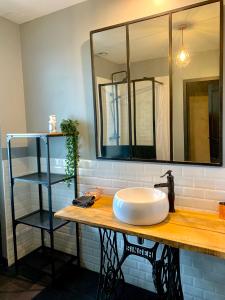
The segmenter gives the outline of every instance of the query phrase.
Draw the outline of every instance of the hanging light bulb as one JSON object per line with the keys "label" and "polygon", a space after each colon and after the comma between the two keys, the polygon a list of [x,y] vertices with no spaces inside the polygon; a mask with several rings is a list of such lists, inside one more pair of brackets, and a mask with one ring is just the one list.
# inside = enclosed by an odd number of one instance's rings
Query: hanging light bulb
{"label": "hanging light bulb", "polygon": [[183,26],[180,27],[182,37],[182,41],[181,46],[176,55],[176,62],[177,66],[183,68],[187,66],[190,62],[190,55],[188,51],[184,46],[183,37],[183,30],[187,27],[183,25]]}

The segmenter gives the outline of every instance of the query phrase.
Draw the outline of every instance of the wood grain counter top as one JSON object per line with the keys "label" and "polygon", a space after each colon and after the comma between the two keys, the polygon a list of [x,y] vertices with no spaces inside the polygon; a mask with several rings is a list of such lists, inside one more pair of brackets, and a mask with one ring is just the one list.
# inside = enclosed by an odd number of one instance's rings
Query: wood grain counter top
{"label": "wood grain counter top", "polygon": [[111,229],[115,231],[140,237],[157,242],[169,245],[174,247],[203,253],[223,258],[225,258],[225,221],[220,219],[217,214],[178,209],[175,213],[170,213],[166,220],[159,224],[150,226],[137,226],[126,224],[121,222],[114,216],[112,208],[112,196],[102,196],[91,208],[81,208],[71,205],[55,213],[55,217],[72,221],[96,227]]}

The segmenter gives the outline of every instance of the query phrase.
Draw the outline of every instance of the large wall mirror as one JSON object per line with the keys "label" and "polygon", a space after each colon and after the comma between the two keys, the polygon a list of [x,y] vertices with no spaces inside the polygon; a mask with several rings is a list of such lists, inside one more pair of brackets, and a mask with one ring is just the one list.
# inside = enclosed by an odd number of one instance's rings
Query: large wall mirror
{"label": "large wall mirror", "polygon": [[222,55],[223,1],[208,1],[156,16],[134,21],[97,30],[91,32],[91,48],[96,129],[96,150],[98,158],[187,163],[192,164],[222,165]]}

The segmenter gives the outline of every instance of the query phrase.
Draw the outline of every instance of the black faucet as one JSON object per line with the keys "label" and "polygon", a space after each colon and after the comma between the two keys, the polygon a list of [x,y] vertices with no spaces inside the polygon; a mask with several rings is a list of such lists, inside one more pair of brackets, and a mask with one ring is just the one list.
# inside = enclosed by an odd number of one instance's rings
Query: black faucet
{"label": "black faucet", "polygon": [[166,176],[167,174],[167,183],[154,184],[154,188],[165,187],[169,188],[168,189],[168,194],[169,208],[169,212],[175,212],[174,202],[175,202],[174,182],[174,176],[172,174],[172,170],[168,170],[165,174],[161,176],[161,178]]}

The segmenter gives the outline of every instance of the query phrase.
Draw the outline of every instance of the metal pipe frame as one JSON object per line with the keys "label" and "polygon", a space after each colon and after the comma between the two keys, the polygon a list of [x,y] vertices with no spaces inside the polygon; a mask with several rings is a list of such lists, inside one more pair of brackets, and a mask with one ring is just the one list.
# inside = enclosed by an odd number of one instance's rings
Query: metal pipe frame
{"label": "metal pipe frame", "polygon": [[[45,246],[44,235],[44,231],[47,231],[50,236],[50,242],[51,256],[50,260],[51,264],[51,276],[53,281],[56,275],[55,268],[54,241],[54,230],[55,230],[70,222],[65,223],[60,226],[54,228],[53,223],[52,196],[52,192],[51,185],[58,182],[51,183],[51,178],[50,155],[50,135],[36,134],[8,134],[7,137],[7,141],[8,161],[10,180],[10,187],[11,197],[10,195],[11,205],[12,225],[13,239],[14,257],[16,274],[19,270],[19,265],[17,249],[17,245],[16,228],[18,224],[23,224],[37,228],[41,229],[41,247],[38,247],[35,251],[41,248],[44,252]],[[14,196],[14,187],[16,180],[13,176],[12,155],[11,139],[18,138],[35,138],[36,142],[37,160],[37,169],[38,173],[41,173],[41,139],[44,142],[46,149],[47,183],[38,184],[39,198],[39,208],[38,210],[26,215],[25,217],[32,215],[36,212],[43,210],[43,191],[42,184],[46,187],[48,191],[48,208],[49,228],[42,228],[37,225],[33,224],[31,225],[16,219],[15,211]],[[77,260],[77,265],[80,266],[80,256],[79,233],[79,225],[80,224],[76,223],[76,235],[77,257],[71,257],[71,262],[76,258]],[[76,198],[78,196],[77,179],[77,165],[75,161],[74,171],[74,175],[70,177],[74,179],[74,194]],[[60,134],[57,136],[61,136]]]}
{"label": "metal pipe frame", "polygon": [[48,201],[49,219],[49,231],[48,231],[50,238],[51,259],[51,270],[52,278],[54,281],[55,277],[55,271],[54,252],[54,235],[53,224],[52,205],[52,195],[51,180],[50,161],[49,139],[49,138],[47,135],[44,139],[46,147],[46,157],[47,175],[47,181],[48,197]]}
{"label": "metal pipe frame", "polygon": [[12,167],[12,159],[11,142],[11,138],[9,137],[7,137],[7,145],[8,157],[8,161],[10,180],[10,196],[11,206],[12,224],[13,240],[14,256],[15,270],[17,274],[18,272],[18,260],[17,245],[16,228],[17,224],[15,221],[15,215],[14,196],[14,181]]}
{"label": "metal pipe frame", "polygon": [[[36,140],[36,145],[37,161],[37,167],[38,173],[41,173],[41,148],[40,137],[37,137]],[[40,184],[38,184],[39,203],[39,206],[40,210],[43,210],[43,194],[42,185]],[[41,228],[41,240],[42,246],[43,248],[45,244],[44,239],[44,230],[45,229]]]}
{"label": "metal pipe frame", "polygon": [[[77,258],[77,264],[79,268],[80,266],[80,241],[79,236],[80,232],[79,227],[79,223],[75,223],[76,235],[76,242]],[[78,191],[77,176],[78,178],[77,173],[77,163],[75,160],[74,165],[74,194],[76,199],[78,196]]]}

